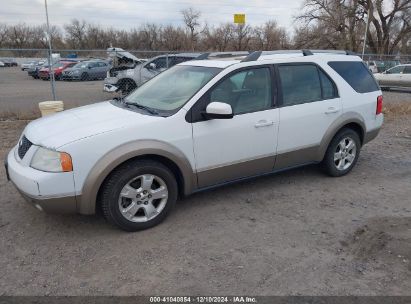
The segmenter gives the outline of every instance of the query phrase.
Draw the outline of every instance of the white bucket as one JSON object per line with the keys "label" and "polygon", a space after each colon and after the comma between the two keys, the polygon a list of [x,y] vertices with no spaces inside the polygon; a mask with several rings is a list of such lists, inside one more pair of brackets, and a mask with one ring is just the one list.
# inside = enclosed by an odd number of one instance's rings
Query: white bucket
{"label": "white bucket", "polygon": [[54,113],[59,112],[64,110],[64,105],[63,101],[45,101],[39,103],[39,108],[41,112],[41,115],[44,116],[49,115]]}

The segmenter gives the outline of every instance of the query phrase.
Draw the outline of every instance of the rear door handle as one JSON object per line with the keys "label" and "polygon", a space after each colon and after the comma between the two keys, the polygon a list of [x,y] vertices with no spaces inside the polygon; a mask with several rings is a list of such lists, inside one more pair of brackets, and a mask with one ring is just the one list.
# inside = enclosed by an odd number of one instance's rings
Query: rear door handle
{"label": "rear door handle", "polygon": [[325,114],[331,114],[339,112],[339,109],[335,107],[330,107],[326,110],[328,111],[325,111]]}
{"label": "rear door handle", "polygon": [[257,128],[269,126],[274,124],[274,121],[261,120],[259,121],[255,124],[256,129]]}

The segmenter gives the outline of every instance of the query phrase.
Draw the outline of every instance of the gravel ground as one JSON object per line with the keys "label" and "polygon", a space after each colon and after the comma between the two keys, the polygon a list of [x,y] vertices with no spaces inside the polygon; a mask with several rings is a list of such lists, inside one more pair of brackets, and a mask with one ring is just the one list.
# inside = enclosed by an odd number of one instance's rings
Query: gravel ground
{"label": "gravel ground", "polygon": [[[125,233],[109,225],[100,216],[54,216],[41,213],[24,202],[12,185],[5,180],[4,168],[0,170],[0,295],[228,295],[238,294],[261,295],[411,295],[411,116],[399,116],[386,122],[378,138],[364,147],[357,165],[349,175],[339,178],[328,178],[314,165],[197,194],[181,201],[164,223],[152,229],[136,233]],[[22,121],[2,121],[0,125],[1,142],[0,159],[14,145],[26,122]]]}
{"label": "gravel ground", "polygon": [[[150,230],[136,233],[124,233],[109,225],[99,216],[58,216],[46,215],[26,204],[11,184],[6,181],[4,169],[0,169],[0,295],[216,295],[239,294],[262,295],[411,295],[411,117],[391,113],[378,138],[364,147],[356,168],[347,176],[340,178],[328,178],[314,165],[197,194],[181,201],[168,219],[162,224]],[[0,69],[0,118],[13,113],[30,116],[36,111],[38,102],[50,99],[49,82],[33,79],[17,68]],[[57,82],[57,95],[68,108],[110,98],[110,94],[102,93],[102,81],[84,82]],[[25,125],[26,121],[0,121],[0,156],[2,160],[14,144]],[[408,92],[384,92],[385,104],[410,104],[411,96]]]}
{"label": "gravel ground", "polygon": [[[28,76],[26,71],[21,71],[19,67],[12,68],[0,68],[0,117],[3,117],[10,113],[16,114],[24,117],[33,115],[33,113],[38,113],[38,102],[52,100],[50,81],[45,81]],[[56,95],[58,100],[63,100],[66,108],[70,108],[92,103],[98,101],[109,100],[113,94],[103,92],[103,81],[56,81]]]}

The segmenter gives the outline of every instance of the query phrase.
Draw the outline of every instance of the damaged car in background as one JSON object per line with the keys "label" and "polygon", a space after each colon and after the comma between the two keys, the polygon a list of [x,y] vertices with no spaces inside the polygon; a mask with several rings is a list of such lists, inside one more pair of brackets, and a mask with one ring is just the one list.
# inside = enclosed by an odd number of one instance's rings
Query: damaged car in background
{"label": "damaged car in background", "polygon": [[120,92],[125,96],[141,85],[155,76],[167,69],[177,64],[197,58],[201,53],[192,53],[170,54],[157,56],[147,61],[136,57],[130,53],[119,48],[109,48],[108,53],[109,57],[113,58],[113,67],[108,73],[107,77],[104,81],[104,91],[109,92]]}

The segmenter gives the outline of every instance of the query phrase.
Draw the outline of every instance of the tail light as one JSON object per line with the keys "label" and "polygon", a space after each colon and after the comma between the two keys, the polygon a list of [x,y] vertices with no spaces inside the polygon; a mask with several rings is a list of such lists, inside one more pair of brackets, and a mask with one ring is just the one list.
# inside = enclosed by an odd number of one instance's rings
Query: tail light
{"label": "tail light", "polygon": [[376,115],[380,114],[382,113],[383,105],[383,96],[381,95],[377,97]]}

